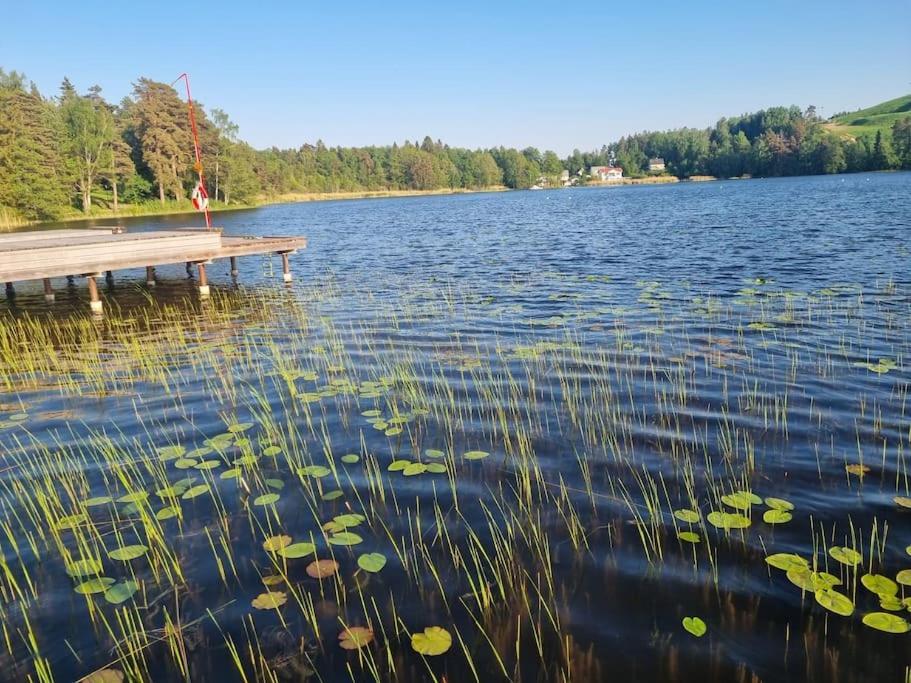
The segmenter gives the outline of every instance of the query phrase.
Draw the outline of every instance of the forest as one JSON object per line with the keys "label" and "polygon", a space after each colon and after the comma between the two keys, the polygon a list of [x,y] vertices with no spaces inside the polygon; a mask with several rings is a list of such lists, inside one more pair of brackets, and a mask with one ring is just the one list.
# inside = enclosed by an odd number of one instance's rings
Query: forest
{"label": "forest", "polygon": [[[564,169],[573,173],[613,161],[630,177],[646,176],[649,157],[664,157],[668,172],[681,178],[702,175],[721,177],[792,175],[911,168],[911,116],[896,122],[892,129],[856,139],[830,132],[812,108],[778,107],[719,121],[713,128],[637,133],[589,153],[577,151],[561,160],[555,152],[501,147],[475,150],[452,147],[430,137],[389,146],[330,147],[319,141],[292,149],[254,149],[240,138],[238,128],[225,111],[195,102],[195,111],[208,193],[214,206],[247,205],[293,193],[329,193],[404,190],[527,188],[544,178],[554,181]],[[0,70],[0,222],[52,220],[73,215],[116,212],[127,206],[152,208],[185,203],[196,178],[187,104],[172,86],[142,77],[134,83],[131,95],[114,104],[107,101],[97,85],[80,94],[66,77],[53,97],[44,96],[21,72]]]}

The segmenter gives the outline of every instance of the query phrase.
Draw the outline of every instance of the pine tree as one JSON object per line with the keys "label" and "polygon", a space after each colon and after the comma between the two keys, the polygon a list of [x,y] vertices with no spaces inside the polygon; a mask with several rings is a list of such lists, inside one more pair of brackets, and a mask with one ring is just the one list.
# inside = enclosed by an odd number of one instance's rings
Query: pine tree
{"label": "pine tree", "polygon": [[143,163],[149,170],[158,187],[159,199],[164,204],[169,193],[178,198],[183,195],[182,176],[187,169],[192,147],[192,139],[186,121],[186,107],[172,87],[141,77],[134,88],[133,128]]}

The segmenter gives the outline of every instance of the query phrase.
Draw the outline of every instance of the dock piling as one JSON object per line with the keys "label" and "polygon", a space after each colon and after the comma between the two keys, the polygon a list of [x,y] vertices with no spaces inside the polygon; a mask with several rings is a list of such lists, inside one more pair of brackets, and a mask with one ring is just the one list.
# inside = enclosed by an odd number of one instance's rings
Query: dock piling
{"label": "dock piling", "polygon": [[206,271],[206,262],[199,262],[197,265],[199,276],[199,290],[200,296],[204,298],[209,296],[210,290],[208,283]]}
{"label": "dock piling", "polygon": [[146,266],[146,283],[148,287],[155,287],[157,283],[155,277],[155,268],[152,266]]}
{"label": "dock piling", "polygon": [[45,301],[49,302],[53,302],[55,299],[55,294],[53,290],[51,281],[48,277],[43,279],[44,295]]}
{"label": "dock piling", "polygon": [[12,282],[5,282],[5,291],[7,298],[12,298],[15,296],[15,292],[14,287]]}
{"label": "dock piling", "polygon": [[103,304],[100,298],[97,282],[96,280],[97,274],[88,274],[86,276],[90,297],[90,306],[93,313],[100,315],[103,311]]}
{"label": "dock piling", "polygon": [[233,277],[237,277],[239,273],[237,266],[237,261],[236,257],[232,256],[230,258],[230,275]]}
{"label": "dock piling", "polygon": [[280,253],[282,259],[283,277],[284,282],[289,283],[292,281],[292,275],[290,271],[289,258],[289,252],[285,251]]}

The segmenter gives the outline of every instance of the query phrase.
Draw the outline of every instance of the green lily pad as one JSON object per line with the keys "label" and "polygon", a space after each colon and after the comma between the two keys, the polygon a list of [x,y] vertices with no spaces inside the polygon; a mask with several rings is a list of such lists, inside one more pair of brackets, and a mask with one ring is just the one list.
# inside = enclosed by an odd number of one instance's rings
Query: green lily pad
{"label": "green lily pad", "polygon": [[443,450],[437,449],[425,449],[424,454],[429,458],[445,458],[446,454]]}
{"label": "green lily pad", "polygon": [[242,474],[242,470],[238,467],[234,467],[226,470],[220,473],[219,478],[224,480],[236,478]]}
{"label": "green lily pad", "polygon": [[262,452],[263,455],[269,457],[275,457],[282,453],[282,448],[276,445],[271,445],[264,448]]}
{"label": "green lily pad", "polygon": [[168,445],[170,446],[161,447],[156,450],[162,460],[168,460],[178,458],[186,452],[186,448],[181,445]]}
{"label": "green lily pad", "polygon": [[393,426],[385,430],[385,435],[388,437],[396,436],[402,434],[403,430],[402,428],[397,426]]}
{"label": "green lily pad", "polygon": [[788,511],[776,509],[771,509],[764,512],[763,517],[763,522],[770,524],[784,524],[792,520],[792,514]]}
{"label": "green lily pad", "polygon": [[121,583],[116,584],[107,589],[104,593],[105,600],[112,604],[120,604],[131,598],[139,589],[139,584],[131,580],[127,580]]}
{"label": "green lily pad", "polygon": [[822,606],[828,610],[843,616],[850,616],[854,610],[854,604],[849,598],[831,589],[823,589],[815,591],[815,600]]}
{"label": "green lily pad", "polygon": [[210,485],[206,483],[202,484],[196,485],[188,489],[180,496],[184,499],[192,499],[199,496],[204,494],[210,491]]}
{"label": "green lily pad", "polygon": [[387,559],[383,554],[374,552],[360,555],[357,560],[358,566],[364,570],[372,573],[376,573],[382,570],[387,563]]}
{"label": "green lily pad", "polygon": [[328,491],[322,494],[321,498],[326,501],[332,501],[342,497],[344,495],[342,490],[337,490]]}
{"label": "green lily pad", "polygon": [[852,548],[845,546],[834,546],[829,549],[829,555],[837,561],[848,566],[857,566],[862,560],[862,555],[857,551]]}
{"label": "green lily pad", "polygon": [[97,577],[77,584],[74,588],[75,592],[84,595],[102,593],[106,591],[111,585],[115,583],[115,579],[106,577]]}
{"label": "green lily pad", "polygon": [[429,463],[425,465],[426,472],[436,474],[443,474],[447,472],[446,464],[435,462]]}
{"label": "green lily pad", "polygon": [[881,596],[880,603],[881,608],[888,611],[901,611],[904,606],[902,601],[896,596]]}
{"label": "green lily pad", "polygon": [[748,491],[737,491],[721,497],[722,503],[739,510],[745,511],[750,509],[753,504],[760,504],[762,499]]}
{"label": "green lily pad", "polygon": [[180,513],[180,508],[177,506],[167,506],[157,511],[155,515],[157,520],[162,521],[178,516]]}
{"label": "green lily pad", "polygon": [[241,433],[248,430],[254,426],[253,423],[237,423],[231,425],[227,427],[227,431],[232,434]]}
{"label": "green lily pad", "polygon": [[677,537],[681,540],[685,542],[692,543],[697,543],[701,542],[701,538],[699,534],[695,532],[691,531],[682,531],[677,534]]}
{"label": "green lily pad", "polygon": [[217,468],[221,466],[222,462],[219,460],[212,459],[199,462],[193,467],[196,469],[205,471]]}
{"label": "green lily pad", "polygon": [[793,511],[795,506],[790,502],[784,499],[772,497],[768,497],[763,500],[767,506],[775,510],[788,511]]}
{"label": "green lily pad", "polygon": [[727,530],[748,528],[751,524],[751,520],[742,514],[713,511],[707,515],[708,522],[717,528]]}
{"label": "green lily pad", "polygon": [[344,546],[350,546],[359,544],[363,541],[362,537],[355,533],[346,531],[344,532],[340,532],[332,535],[328,538],[328,542],[333,545]]}
{"label": "green lily pad", "polygon": [[66,573],[71,577],[75,578],[100,574],[102,570],[102,564],[100,560],[93,558],[86,558],[71,562],[66,564],[65,569]]}
{"label": "green lily pad", "polygon": [[335,516],[332,520],[339,529],[344,529],[357,526],[366,521],[366,517],[360,514],[354,513],[348,513]]}
{"label": "green lily pad", "polygon": [[870,591],[880,596],[893,596],[897,594],[898,590],[898,585],[886,576],[878,574],[866,574],[861,577],[861,583]]}
{"label": "green lily pad", "polygon": [[699,522],[701,518],[699,513],[697,510],[687,509],[679,509],[674,511],[674,515],[677,519],[686,523],[694,524]]}
{"label": "green lily pad", "polygon": [[386,469],[391,472],[400,471],[404,470],[408,465],[412,464],[410,460],[399,459],[393,461]]}
{"label": "green lily pad", "polygon": [[413,476],[417,475],[422,474],[426,472],[427,466],[422,463],[410,463],[402,470],[403,476]]}
{"label": "green lily pad", "polygon": [[897,583],[906,586],[911,586],[911,569],[905,569],[898,572],[895,579]]}
{"label": "green lily pad", "polygon": [[473,450],[467,452],[463,454],[464,459],[469,460],[477,460],[485,458],[490,455],[488,452],[480,450]]}
{"label": "green lily pad", "polygon": [[787,571],[793,569],[809,569],[809,564],[807,560],[799,555],[788,553],[778,553],[766,557],[766,561],[770,566]]}
{"label": "green lily pad", "polygon": [[190,458],[180,458],[174,461],[175,468],[180,469],[189,469],[195,467],[198,461],[194,459]]}
{"label": "green lily pad", "polygon": [[265,506],[274,504],[280,499],[280,495],[276,493],[268,493],[259,496],[254,499],[254,505],[259,506]]}
{"label": "green lily pad", "polygon": [[62,517],[57,520],[55,527],[58,530],[68,530],[73,529],[84,523],[88,522],[88,516],[85,512],[75,514]]}
{"label": "green lily pad", "polygon": [[707,632],[707,626],[701,618],[697,617],[685,617],[682,621],[683,628],[691,634],[697,637],[701,637]]}
{"label": "green lily pad", "polygon": [[145,545],[137,544],[118,548],[108,553],[109,558],[120,561],[129,561],[143,556],[148,552],[149,548]]}
{"label": "green lily pad", "polygon": [[443,654],[450,649],[452,642],[452,637],[450,633],[441,627],[435,626],[425,628],[423,632],[412,635],[411,642],[412,648],[420,654],[427,656],[435,656]]}
{"label": "green lily pad", "polygon": [[96,497],[90,498],[84,501],[83,504],[86,507],[95,507],[105,505],[113,502],[112,497],[108,496],[100,496]]}
{"label": "green lily pad", "polygon": [[310,465],[298,469],[297,471],[300,476],[308,476],[316,478],[321,478],[331,474],[331,470],[327,467],[319,465]]}
{"label": "green lily pad", "polygon": [[360,455],[354,453],[344,454],[346,455],[341,456],[341,461],[346,464],[354,464],[360,461]]}
{"label": "green lily pad", "polygon": [[287,559],[296,559],[304,557],[314,553],[317,547],[311,542],[298,542],[287,545],[278,550],[277,554]]}
{"label": "green lily pad", "polygon": [[875,612],[864,615],[863,619],[863,623],[872,628],[888,633],[899,634],[908,632],[911,628],[911,624],[906,620],[896,615],[883,612]]}

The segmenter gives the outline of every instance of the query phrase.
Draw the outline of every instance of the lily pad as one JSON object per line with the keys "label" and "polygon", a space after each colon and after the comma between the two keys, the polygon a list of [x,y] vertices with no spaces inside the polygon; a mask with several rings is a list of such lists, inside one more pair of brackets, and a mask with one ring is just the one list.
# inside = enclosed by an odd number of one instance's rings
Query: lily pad
{"label": "lily pad", "polygon": [[829,549],[829,555],[837,561],[848,566],[857,566],[862,560],[862,555],[854,549],[846,546],[834,546]]}
{"label": "lily pad", "polygon": [[898,590],[898,585],[888,577],[878,574],[866,574],[861,577],[861,583],[870,591],[880,596],[893,596],[897,594]]}
{"label": "lily pad", "polygon": [[100,560],[92,558],[86,558],[71,562],[66,564],[65,570],[68,575],[75,578],[96,575],[102,571],[102,564]]}
{"label": "lily pad", "polygon": [[477,460],[485,458],[490,455],[488,452],[480,450],[473,450],[467,452],[463,454],[464,459],[469,460]]}
{"label": "lily pad", "polygon": [[205,483],[193,486],[184,492],[181,497],[184,499],[192,499],[199,496],[204,494],[210,491],[210,484]]}
{"label": "lily pad", "polygon": [[770,566],[787,571],[793,569],[809,569],[809,564],[807,560],[799,555],[788,553],[778,553],[766,557],[766,561]]}
{"label": "lily pad", "polygon": [[907,508],[911,509],[911,497],[901,496],[897,496],[893,498],[895,503],[901,507]]}
{"label": "lily pad", "polygon": [[361,555],[357,558],[357,563],[360,568],[371,573],[376,573],[380,571],[385,567],[387,560],[383,554],[374,552]]}
{"label": "lily pad", "polygon": [[280,548],[277,552],[277,554],[287,559],[296,559],[305,557],[315,552],[316,546],[310,542],[298,542]]}
{"label": "lily pad", "polygon": [[701,542],[701,538],[699,534],[695,532],[691,531],[682,531],[677,534],[677,537],[681,540],[685,542],[692,543],[697,543]]}
{"label": "lily pad", "polygon": [[271,445],[264,448],[262,452],[263,455],[269,457],[273,457],[277,456],[282,453],[282,448],[276,445]]}
{"label": "lily pad", "polygon": [[697,637],[701,637],[707,632],[707,626],[701,618],[697,617],[685,617],[682,621],[683,628],[691,634]]}
{"label": "lily pad", "polygon": [[339,562],[330,559],[314,560],[306,567],[306,573],[312,578],[322,579],[334,575],[339,570]]}
{"label": "lily pad", "polygon": [[864,624],[872,628],[888,633],[899,634],[911,631],[911,624],[906,620],[896,615],[884,612],[874,612],[865,615],[862,620]]}
{"label": "lily pad", "polygon": [[446,465],[442,463],[436,462],[426,464],[425,469],[426,472],[434,474],[445,474],[447,471]]}
{"label": "lily pad", "polygon": [[737,491],[721,497],[722,503],[739,510],[745,511],[750,509],[753,504],[759,504],[763,501],[758,496],[748,491]]}
{"label": "lily pad", "polygon": [[168,460],[178,458],[186,452],[186,448],[181,445],[168,445],[170,446],[161,447],[156,450],[162,460]]}
{"label": "lily pad", "polygon": [[895,579],[897,583],[906,586],[911,586],[911,569],[905,569],[898,572]]}
{"label": "lily pad", "polygon": [[139,584],[131,579],[114,585],[104,592],[105,600],[112,604],[120,604],[131,598],[139,589]]}
{"label": "lily pad", "polygon": [[253,423],[236,423],[227,427],[227,431],[232,434],[241,433],[248,430],[254,426]]}
{"label": "lily pad", "polygon": [[98,577],[81,582],[74,587],[75,592],[81,594],[85,595],[101,593],[105,592],[111,585],[115,583],[115,579],[106,577]]}
{"label": "lily pad", "polygon": [[143,556],[148,552],[149,548],[144,545],[137,544],[121,547],[108,553],[108,556],[112,559],[126,562]]}
{"label": "lily pad", "polygon": [[784,499],[772,497],[768,497],[764,499],[765,504],[771,509],[785,511],[793,511],[795,506],[791,502]]}
{"label": "lily pad", "polygon": [[393,461],[386,469],[391,472],[399,471],[403,471],[408,465],[412,464],[410,460],[399,459]]}
{"label": "lily pad", "polygon": [[254,505],[259,506],[265,506],[274,504],[280,499],[280,495],[276,493],[269,493],[261,495],[254,499]]}
{"label": "lily pad", "polygon": [[100,496],[96,497],[90,498],[83,502],[84,507],[95,507],[111,503],[114,500],[109,496]]}
{"label": "lily pad", "polygon": [[831,589],[823,589],[815,591],[815,600],[822,606],[828,610],[843,616],[850,616],[854,610],[854,604],[849,598]]}
{"label": "lily pad", "polygon": [[763,522],[770,524],[784,524],[792,520],[792,514],[784,510],[774,509],[764,511],[763,518]]}
{"label": "lily pad", "polygon": [[714,526],[726,530],[748,528],[751,524],[751,520],[742,514],[713,511],[707,515],[707,521]]}
{"label": "lily pad", "polygon": [[333,545],[344,546],[350,546],[359,544],[363,541],[362,537],[352,532],[342,532],[331,535],[328,539],[328,542]]}
{"label": "lily pad", "polygon": [[412,648],[420,654],[427,656],[435,656],[443,654],[450,649],[452,642],[452,636],[447,630],[437,626],[425,628],[423,632],[412,635],[411,642]]}
{"label": "lily pad", "polygon": [[402,470],[403,476],[414,476],[422,474],[426,472],[427,466],[423,463],[410,463]]}
{"label": "lily pad", "polygon": [[681,521],[692,524],[698,523],[701,518],[699,513],[697,510],[689,509],[679,509],[674,511],[674,516]]}
{"label": "lily pad", "polygon": [[355,650],[364,647],[374,640],[374,632],[369,628],[357,626],[353,626],[344,629],[338,636],[340,647],[346,650]]}
{"label": "lily pad", "polygon": [[360,455],[353,453],[349,453],[351,454],[346,454],[341,456],[341,461],[346,464],[354,464],[360,461]]}
{"label": "lily pad", "polygon": [[277,535],[266,538],[262,544],[263,549],[269,552],[276,552],[291,544],[292,540],[292,537],[287,535]]}
{"label": "lily pad", "polygon": [[300,476],[309,476],[317,478],[321,478],[330,474],[331,470],[327,467],[319,465],[312,465],[300,468],[297,471]]}
{"label": "lily pad", "polygon": [[177,506],[167,506],[157,511],[155,515],[156,519],[160,521],[170,519],[179,515],[180,513],[180,508]]}
{"label": "lily pad", "polygon": [[148,492],[142,491],[136,491],[127,494],[117,499],[117,502],[122,503],[140,503],[145,501],[149,496]]}
{"label": "lily pad", "polygon": [[288,601],[286,593],[279,591],[268,591],[259,595],[251,603],[253,607],[260,610],[273,609],[277,609]]}
{"label": "lily pad", "polygon": [[429,458],[433,458],[437,459],[446,457],[446,453],[442,450],[438,449],[425,449],[424,454]]}

